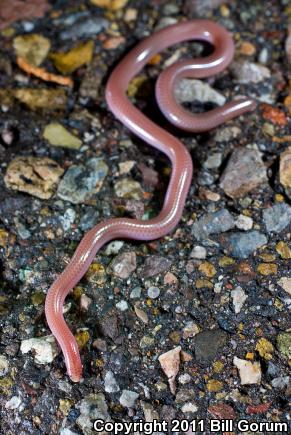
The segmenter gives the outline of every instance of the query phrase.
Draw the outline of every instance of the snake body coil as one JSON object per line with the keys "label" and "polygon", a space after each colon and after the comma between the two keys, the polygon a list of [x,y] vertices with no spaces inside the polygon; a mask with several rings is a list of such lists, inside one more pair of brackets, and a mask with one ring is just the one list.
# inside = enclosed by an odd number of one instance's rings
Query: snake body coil
{"label": "snake body coil", "polygon": [[254,109],[255,105],[253,99],[241,98],[202,114],[192,114],[185,110],[176,102],[173,92],[176,82],[183,78],[201,78],[211,76],[225,69],[233,58],[234,46],[231,36],[223,27],[206,20],[193,20],[173,25],[157,32],[142,41],[125,56],[111,74],[106,87],[106,100],[109,107],[116,117],[130,130],[146,142],[167,155],[172,165],[172,172],[163,207],[159,215],[147,221],[125,218],[111,219],[97,225],[85,234],[67,267],[51,286],[46,297],[45,308],[47,323],[62,349],[68,373],[72,381],[78,382],[82,374],[82,365],[77,343],[63,317],[63,304],[68,293],[78,282],[86,272],[98,250],[106,243],[113,239],[120,238],[139,240],[152,240],[165,236],[177,225],[181,217],[192,178],[192,161],[189,153],[183,144],[175,137],[154,123],[134,107],[126,95],[126,91],[130,81],[156,53],[174,44],[189,40],[202,40],[214,45],[214,52],[209,56],[192,60],[182,60],[169,67],[159,77],[156,88],[156,97],[161,110],[170,122],[183,129],[195,132],[207,131],[228,120]]}

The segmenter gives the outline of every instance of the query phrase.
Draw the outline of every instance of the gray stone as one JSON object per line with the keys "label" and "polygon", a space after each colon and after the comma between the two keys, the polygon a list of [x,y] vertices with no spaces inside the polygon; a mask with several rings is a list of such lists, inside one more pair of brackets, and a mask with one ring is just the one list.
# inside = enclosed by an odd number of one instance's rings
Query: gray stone
{"label": "gray stone", "polygon": [[75,210],[71,208],[67,208],[64,214],[64,215],[59,217],[60,220],[64,231],[68,231],[71,227],[75,220],[76,214]]}
{"label": "gray stone", "polygon": [[211,213],[205,215],[192,225],[192,233],[197,240],[202,240],[207,239],[210,234],[216,234],[224,232],[229,230],[235,227],[235,221],[234,219],[227,209],[222,209],[218,211]]}
{"label": "gray stone", "polygon": [[134,408],[135,404],[136,401],[139,396],[139,394],[134,391],[128,390],[124,390],[123,389],[122,394],[119,400],[121,405],[128,408]]}
{"label": "gray stone", "polygon": [[[96,394],[90,394],[86,396],[80,401],[76,404],[76,408],[80,410],[80,414],[76,421],[79,427],[80,427],[84,434],[93,434],[93,424],[94,420],[100,419],[105,421],[109,421],[111,420],[110,416],[108,412],[108,407],[105,398],[104,394],[100,393]],[[102,432],[101,435],[106,434],[106,432]]]}
{"label": "gray stone", "polygon": [[183,11],[186,16],[189,16],[194,18],[198,17],[205,18],[205,16],[209,16],[209,14],[211,14],[213,10],[220,6],[225,1],[223,0],[186,0],[184,4]]}
{"label": "gray stone", "polygon": [[64,428],[60,430],[60,435],[78,435],[77,433],[72,431],[68,428]]}
{"label": "gray stone", "polygon": [[207,84],[200,80],[192,79],[181,79],[177,84],[174,91],[175,97],[180,103],[190,102],[194,101],[198,101],[202,103],[211,102],[215,103],[220,106],[225,103],[226,99],[223,95],[216,91]]}
{"label": "gray stone", "polygon": [[124,300],[119,301],[121,302],[116,303],[116,307],[121,311],[122,311],[122,312],[127,310],[128,308],[128,303]]}
{"label": "gray stone", "polygon": [[259,151],[245,148],[236,148],[230,158],[226,168],[221,178],[220,186],[229,197],[234,198],[240,198],[258,186],[263,182],[267,180],[266,169],[261,157],[261,153]]}
{"label": "gray stone", "polygon": [[234,76],[239,83],[247,84],[251,82],[252,83],[257,83],[267,79],[271,77],[271,73],[269,69],[265,66],[245,60],[240,60],[231,63],[230,68]]}
{"label": "gray stone", "polygon": [[75,24],[67,30],[61,32],[60,37],[62,40],[77,39],[81,37],[87,36],[96,35],[108,27],[109,23],[106,19],[98,17],[90,18]]}
{"label": "gray stone", "polygon": [[26,240],[31,237],[31,233],[25,226],[22,222],[20,222],[18,217],[15,217],[14,220],[15,225],[18,235],[22,240]]}
{"label": "gray stone", "polygon": [[133,288],[130,294],[130,298],[133,299],[139,299],[141,295],[141,292],[142,288],[140,287],[137,287]]}
{"label": "gray stone", "polygon": [[282,390],[283,389],[289,384],[289,381],[290,377],[288,376],[279,376],[281,377],[274,378],[271,382],[271,383],[274,388]]}
{"label": "gray stone", "polygon": [[223,127],[218,130],[215,135],[214,140],[218,142],[227,142],[236,138],[241,134],[241,130],[239,127],[235,126],[230,126],[226,127]]}
{"label": "gray stone", "polygon": [[271,361],[268,362],[267,374],[272,377],[276,377],[279,373],[279,367],[276,365]]}
{"label": "gray stone", "polygon": [[104,388],[107,393],[115,393],[119,391],[120,389],[118,384],[116,380],[112,371],[108,371],[105,375],[104,380]]}
{"label": "gray stone", "polygon": [[124,244],[124,242],[120,240],[115,240],[111,242],[107,245],[107,246],[105,250],[105,254],[109,256],[112,255],[116,255],[120,250]]}
{"label": "gray stone", "polygon": [[214,182],[215,180],[212,174],[205,170],[201,170],[203,171],[200,171],[197,177],[197,181],[198,185],[203,186],[211,186]]}
{"label": "gray stone", "polygon": [[99,211],[94,209],[95,208],[90,208],[86,210],[85,214],[81,217],[79,225],[82,231],[86,231],[90,229],[99,222]]}
{"label": "gray stone", "polygon": [[57,193],[59,197],[75,204],[82,203],[91,198],[101,187],[104,179],[108,172],[108,167],[102,159],[96,158],[92,158],[87,161],[85,165],[71,166],[65,174],[58,187]]}
{"label": "gray stone", "polygon": [[268,208],[263,210],[263,218],[266,228],[269,233],[273,232],[275,233],[279,233],[285,229],[289,225],[291,221],[291,207],[285,203],[280,203]]}
{"label": "gray stone", "polygon": [[204,331],[196,335],[194,347],[195,347],[195,356],[198,362],[202,363],[207,364],[214,360],[220,348],[226,344],[227,338],[227,334],[219,329],[211,330]]}
{"label": "gray stone", "polygon": [[251,254],[258,248],[268,243],[268,241],[265,235],[255,230],[245,233],[237,232],[227,235],[224,240],[227,247],[231,255],[237,258],[243,259],[248,257]]}
{"label": "gray stone", "polygon": [[0,355],[0,375],[1,377],[6,375],[8,373],[9,365],[8,359],[4,355]]}
{"label": "gray stone", "polygon": [[220,167],[222,160],[222,154],[220,153],[214,153],[210,155],[204,163],[203,166],[208,169],[215,169]]}

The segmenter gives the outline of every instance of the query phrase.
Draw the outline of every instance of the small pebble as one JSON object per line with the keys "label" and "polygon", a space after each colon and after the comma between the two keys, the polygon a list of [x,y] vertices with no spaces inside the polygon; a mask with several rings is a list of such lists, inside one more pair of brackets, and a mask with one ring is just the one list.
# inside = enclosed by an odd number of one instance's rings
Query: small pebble
{"label": "small pebble", "polygon": [[195,245],[190,254],[191,259],[192,258],[201,259],[205,259],[207,255],[207,251],[206,250],[203,246]]}
{"label": "small pebble", "polygon": [[250,217],[240,214],[236,220],[235,224],[238,229],[246,231],[252,229],[253,225],[253,219]]}
{"label": "small pebble", "polygon": [[128,310],[129,306],[128,308],[128,303],[124,300],[121,301],[116,304],[116,306],[119,310],[123,312],[127,310]]}
{"label": "small pebble", "polygon": [[108,371],[105,375],[104,380],[104,388],[107,393],[115,393],[119,391],[120,389],[118,384],[116,380],[112,371]]}
{"label": "small pebble", "polygon": [[135,403],[139,396],[139,395],[137,392],[129,390],[123,390],[120,398],[119,401],[121,405],[127,408],[133,408],[135,407]]}
{"label": "small pebble", "polygon": [[259,384],[261,381],[261,369],[260,364],[259,362],[255,362],[253,363],[249,361],[238,358],[235,356],[233,361],[234,365],[238,368],[241,381],[241,385],[255,384]]}
{"label": "small pebble", "polygon": [[149,297],[149,298],[154,299],[158,298],[160,294],[160,289],[157,287],[150,287],[149,289],[148,287],[147,293]]}

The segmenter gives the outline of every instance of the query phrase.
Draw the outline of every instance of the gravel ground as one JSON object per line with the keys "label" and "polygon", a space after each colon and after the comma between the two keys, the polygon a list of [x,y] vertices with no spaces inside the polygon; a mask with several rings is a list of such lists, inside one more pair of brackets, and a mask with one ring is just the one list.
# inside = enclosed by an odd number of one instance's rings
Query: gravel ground
{"label": "gravel ground", "polygon": [[[269,433],[263,427],[239,428],[238,421],[288,423],[288,398],[291,392],[289,373],[291,354],[290,306],[291,284],[290,270],[291,174],[291,8],[288,0],[247,1],[195,0],[173,1],[155,0],[129,1],[123,0],[53,1],[11,0],[0,4],[0,317],[1,324],[0,347],[1,434],[94,434],[93,421],[99,419],[110,422],[166,421],[203,419],[204,427],[156,430],[154,434],[171,433]],[[67,377],[63,358],[47,326],[44,314],[44,299],[49,286],[66,265],[83,235],[96,223],[113,216],[152,217],[160,210],[171,170],[166,158],[133,136],[109,112],[104,99],[104,87],[110,71],[134,44],[157,29],[190,17],[210,18],[226,27],[233,35],[236,47],[235,59],[226,71],[207,80],[183,80],[175,91],[177,99],[192,112],[203,112],[239,95],[248,95],[258,100],[257,110],[203,134],[188,134],[171,127],[158,110],[154,97],[154,86],[158,73],[177,59],[210,53],[211,48],[195,42],[174,46],[154,58],[129,85],[128,94],[138,108],[182,140],[192,154],[195,169],[191,188],[181,222],[173,233],[157,241],[146,243],[113,241],[98,253],[86,275],[66,300],[65,315],[80,346],[84,370],[82,382],[74,385]],[[235,428],[222,427],[216,432],[210,428],[210,419],[233,419]],[[283,426],[269,428],[275,434],[286,433]],[[135,434],[149,432],[136,428]]]}

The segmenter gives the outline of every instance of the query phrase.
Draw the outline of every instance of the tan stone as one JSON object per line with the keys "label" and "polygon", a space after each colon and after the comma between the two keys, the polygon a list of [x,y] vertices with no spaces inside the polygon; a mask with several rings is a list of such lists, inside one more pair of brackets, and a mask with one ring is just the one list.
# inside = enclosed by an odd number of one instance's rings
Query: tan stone
{"label": "tan stone", "polygon": [[17,157],[11,161],[8,166],[4,180],[7,187],[14,190],[24,192],[42,199],[50,199],[54,193],[59,180],[64,171],[56,162],[46,157],[42,158],[29,156],[27,157]]}

